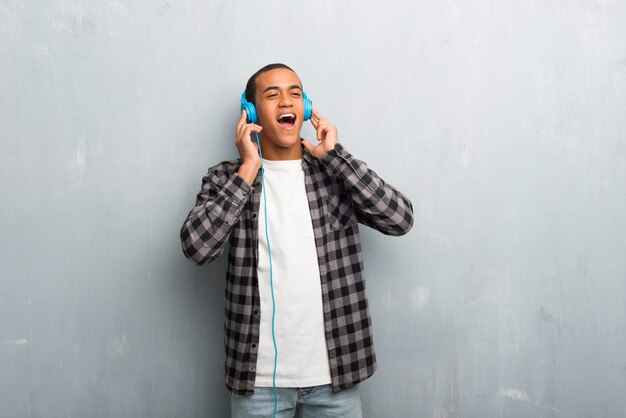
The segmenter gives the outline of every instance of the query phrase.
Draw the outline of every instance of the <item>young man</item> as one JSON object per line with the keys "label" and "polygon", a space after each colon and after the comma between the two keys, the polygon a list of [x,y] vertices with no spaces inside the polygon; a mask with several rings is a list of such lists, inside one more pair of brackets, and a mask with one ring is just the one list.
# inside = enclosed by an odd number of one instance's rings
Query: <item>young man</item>
{"label": "young man", "polygon": [[[194,206],[182,226],[181,239],[184,254],[197,264],[206,264],[221,255],[228,241],[230,247],[229,262],[226,280],[225,339],[226,358],[225,383],[231,394],[232,417],[271,417],[274,410],[274,371],[280,417],[293,417],[296,410],[304,417],[361,417],[358,383],[372,375],[376,368],[368,303],[366,297],[358,222],[396,237],[407,233],[413,225],[412,205],[409,200],[338,144],[337,128],[313,108],[310,120],[317,133],[317,144],[301,139],[300,133],[305,117],[302,84],[295,72],[283,64],[271,64],[261,69],[249,79],[244,97],[256,107],[259,123],[247,123],[245,109],[236,127],[236,145],[241,158],[212,166],[204,178]],[[256,133],[260,140],[262,159],[255,138]],[[278,354],[275,368],[274,337]],[[275,298],[275,320],[272,324],[274,309],[272,291]]]}

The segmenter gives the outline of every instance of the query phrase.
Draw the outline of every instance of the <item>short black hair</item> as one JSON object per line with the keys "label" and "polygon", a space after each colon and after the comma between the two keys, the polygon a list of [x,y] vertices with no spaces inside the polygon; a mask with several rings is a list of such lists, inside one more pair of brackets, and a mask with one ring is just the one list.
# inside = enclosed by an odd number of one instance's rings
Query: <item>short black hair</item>
{"label": "short black hair", "polygon": [[273,63],[265,66],[260,69],[251,76],[246,85],[245,94],[246,100],[251,103],[255,104],[256,80],[261,74],[274,69],[286,69],[291,71],[295,74],[297,74],[293,69],[286,65],[281,63]]}

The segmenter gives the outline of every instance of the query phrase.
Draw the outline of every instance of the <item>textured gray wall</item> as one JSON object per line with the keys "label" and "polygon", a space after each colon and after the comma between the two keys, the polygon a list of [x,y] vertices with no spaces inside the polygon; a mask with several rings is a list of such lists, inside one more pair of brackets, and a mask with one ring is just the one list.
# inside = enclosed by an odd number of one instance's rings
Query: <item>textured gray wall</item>
{"label": "textured gray wall", "polygon": [[417,222],[409,235],[391,239],[364,228],[364,245],[379,371],[362,386],[365,417],[626,417],[626,3],[620,0],[534,1],[467,0],[421,1],[139,1],[0,0],[0,257],[0,417],[226,417],[228,396],[223,384],[222,324],[225,259],[199,269],[186,260],[179,249],[178,232],[209,165],[237,155],[233,143],[239,96],[247,77],[261,65],[279,60],[295,67],[316,107],[339,127],[340,142],[413,200]]}

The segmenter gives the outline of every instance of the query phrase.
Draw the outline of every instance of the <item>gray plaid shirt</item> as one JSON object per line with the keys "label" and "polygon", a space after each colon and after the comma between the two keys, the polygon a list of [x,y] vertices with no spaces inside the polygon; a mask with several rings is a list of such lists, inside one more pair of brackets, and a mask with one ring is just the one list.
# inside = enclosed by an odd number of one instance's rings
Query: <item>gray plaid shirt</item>
{"label": "gray plaid shirt", "polygon": [[[333,392],[353,386],[371,376],[377,367],[371,332],[371,322],[366,294],[358,222],[369,226],[385,234],[397,236],[407,233],[413,225],[412,203],[391,185],[387,184],[363,162],[355,158],[338,143],[335,148],[320,161],[303,148],[303,168],[319,263],[325,330]],[[260,171],[251,188],[237,173],[242,160],[231,160],[212,166],[202,181],[202,188],[197,197],[195,207],[191,210],[180,231],[183,251],[186,257],[200,265],[210,262],[222,254],[226,243],[230,244],[226,282],[225,321],[225,385],[231,391],[238,394],[253,394],[260,329],[260,300],[257,275],[258,253],[258,221],[261,191]]]}

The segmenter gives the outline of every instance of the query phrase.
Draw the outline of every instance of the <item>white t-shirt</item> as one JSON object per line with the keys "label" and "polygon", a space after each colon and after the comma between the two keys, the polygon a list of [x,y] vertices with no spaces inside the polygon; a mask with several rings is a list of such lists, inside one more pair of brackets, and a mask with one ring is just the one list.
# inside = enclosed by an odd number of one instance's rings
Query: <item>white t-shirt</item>
{"label": "white t-shirt", "polygon": [[[276,303],[275,334],[278,350],[276,387],[305,387],[332,383],[325,336],[320,275],[312,223],[306,193],[302,160],[272,161],[263,159],[267,202],[267,213],[272,263],[274,295]],[[258,272],[261,309],[260,335],[255,386],[262,387],[271,387],[274,367],[274,347],[272,337],[272,298],[270,286],[270,270],[265,223],[264,198],[262,194],[258,219],[259,243],[259,253]]]}

